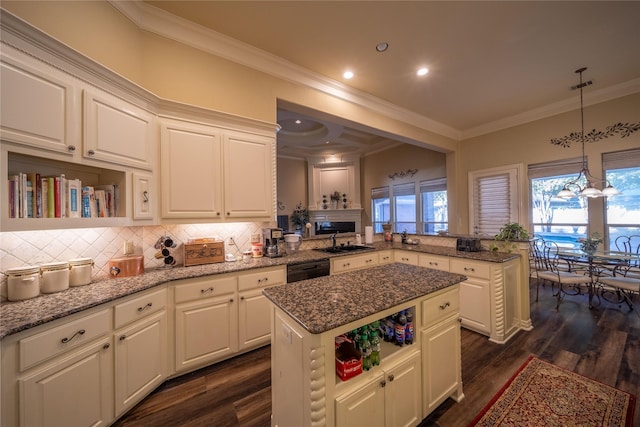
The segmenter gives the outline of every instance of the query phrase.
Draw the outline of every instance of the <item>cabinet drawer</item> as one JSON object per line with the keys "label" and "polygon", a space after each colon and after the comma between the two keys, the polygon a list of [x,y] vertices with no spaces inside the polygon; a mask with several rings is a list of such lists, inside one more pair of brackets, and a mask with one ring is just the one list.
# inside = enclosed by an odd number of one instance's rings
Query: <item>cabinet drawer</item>
{"label": "cabinet drawer", "polygon": [[45,360],[61,354],[69,350],[89,342],[94,339],[106,335],[110,333],[110,311],[106,309],[96,313],[67,323],[19,341],[20,365],[21,372]]}
{"label": "cabinet drawer", "polygon": [[378,252],[379,264],[386,264],[391,263],[394,261],[392,252],[388,250],[384,250],[386,251],[380,251]]}
{"label": "cabinet drawer", "polygon": [[251,273],[241,274],[238,278],[238,289],[241,291],[249,289],[266,287],[285,283],[286,277],[284,268],[280,267],[273,269],[261,269]]}
{"label": "cabinet drawer", "polygon": [[237,284],[237,277],[234,275],[226,275],[215,279],[209,278],[200,278],[183,280],[175,286],[175,304],[188,301],[192,301],[235,292]]}
{"label": "cabinet drawer", "polygon": [[489,279],[490,275],[490,265],[487,263],[468,261],[455,260],[451,260],[450,265],[450,272],[464,275],[474,277]]}
{"label": "cabinet drawer", "polygon": [[459,291],[457,285],[455,288],[427,299],[422,302],[422,326],[428,326],[459,311]]}
{"label": "cabinet drawer", "polygon": [[419,266],[440,270],[445,271],[449,271],[450,267],[450,262],[449,258],[445,256],[431,255],[432,254],[424,255],[424,254],[419,256]]}
{"label": "cabinet drawer", "polygon": [[129,301],[115,306],[115,329],[119,328],[131,322],[157,312],[165,309],[167,300],[166,287],[159,290],[145,294]]}
{"label": "cabinet drawer", "polygon": [[378,265],[378,254],[374,252],[375,253],[371,253],[355,256],[339,257],[331,260],[332,266],[332,274],[364,268],[372,267]]}
{"label": "cabinet drawer", "polygon": [[394,257],[395,262],[403,263],[413,265],[418,265],[418,253],[414,253],[406,251],[396,251]]}

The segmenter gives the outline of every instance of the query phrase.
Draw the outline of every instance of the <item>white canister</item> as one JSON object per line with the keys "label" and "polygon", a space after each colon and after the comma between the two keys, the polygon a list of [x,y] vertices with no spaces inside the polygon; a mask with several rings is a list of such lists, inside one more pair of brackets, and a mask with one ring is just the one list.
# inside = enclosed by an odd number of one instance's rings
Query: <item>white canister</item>
{"label": "white canister", "polygon": [[7,276],[7,285],[8,301],[18,301],[33,298],[40,294],[40,266],[22,266],[8,269],[5,273]]}
{"label": "white canister", "polygon": [[94,263],[91,258],[79,258],[75,259],[72,259],[68,261],[70,267],[69,278],[69,286],[81,286],[86,285],[91,283],[92,269]]}
{"label": "white canister", "polygon": [[68,262],[53,262],[51,263],[47,263],[40,266],[41,275],[40,290],[43,293],[55,293],[69,288],[69,266]]}

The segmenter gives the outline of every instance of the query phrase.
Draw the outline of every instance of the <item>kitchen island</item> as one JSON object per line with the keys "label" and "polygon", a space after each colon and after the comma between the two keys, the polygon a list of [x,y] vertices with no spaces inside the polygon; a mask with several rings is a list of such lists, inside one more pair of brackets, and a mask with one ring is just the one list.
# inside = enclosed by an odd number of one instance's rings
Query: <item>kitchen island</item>
{"label": "kitchen island", "polygon": [[[400,263],[393,263],[367,269],[268,288],[262,291],[272,303],[272,426],[345,426],[362,425],[373,426],[416,425],[449,396],[458,401],[463,398],[460,360],[459,283],[466,280],[466,276]],[[402,310],[410,310],[413,315],[415,331],[413,344],[401,346],[385,343],[380,350],[381,364],[343,382],[335,373],[335,337],[391,315]]]}

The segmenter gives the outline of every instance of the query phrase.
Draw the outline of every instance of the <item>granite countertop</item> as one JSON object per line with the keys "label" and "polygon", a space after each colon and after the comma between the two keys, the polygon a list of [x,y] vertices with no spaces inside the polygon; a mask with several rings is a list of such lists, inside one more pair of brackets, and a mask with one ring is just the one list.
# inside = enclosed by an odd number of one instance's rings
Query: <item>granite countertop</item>
{"label": "granite countertop", "polygon": [[72,287],[64,291],[52,294],[43,294],[35,298],[16,302],[4,301],[0,303],[0,339],[12,334],[106,303],[171,281],[254,269],[259,268],[284,265],[329,258],[352,255],[374,250],[397,249],[492,262],[504,262],[520,256],[516,253],[505,253],[485,251],[477,252],[462,252],[449,247],[426,245],[408,245],[397,242],[377,242],[370,245],[370,250],[339,254],[330,254],[314,250],[304,250],[276,258],[253,258],[247,262],[242,261],[217,263],[198,266],[163,268],[146,271],[143,275],[127,278],[109,278],[78,287]]}
{"label": "granite countertop", "polygon": [[318,334],[344,325],[428,294],[466,280],[466,276],[406,264],[394,263],[351,272],[308,280],[267,288],[263,292],[273,303],[287,313],[309,332]]}

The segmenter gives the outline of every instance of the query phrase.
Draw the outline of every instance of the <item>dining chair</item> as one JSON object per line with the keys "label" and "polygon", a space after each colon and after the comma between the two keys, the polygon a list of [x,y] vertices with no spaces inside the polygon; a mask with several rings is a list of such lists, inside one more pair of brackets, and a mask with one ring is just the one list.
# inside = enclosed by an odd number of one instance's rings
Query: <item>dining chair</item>
{"label": "dining chair", "polygon": [[618,251],[636,254],[640,254],[640,235],[632,235],[628,236],[618,236],[615,241],[615,245]]}
{"label": "dining chair", "polygon": [[[603,299],[610,302],[620,304],[625,301],[628,306],[630,311],[633,311],[633,304],[632,300],[635,295],[640,293],[640,267],[629,265],[618,265],[613,272],[613,276],[606,276],[598,277],[597,282],[602,286],[600,292]],[[612,295],[615,295],[616,299],[612,299]]]}
{"label": "dining chair", "polygon": [[571,295],[577,295],[582,293],[581,285],[592,286],[592,280],[590,276],[573,271],[571,264],[566,260],[558,256],[559,249],[557,243],[550,241],[545,241],[542,247],[542,258],[545,269],[537,271],[538,278],[549,281],[558,285],[558,292],[556,293],[557,301],[556,309],[558,309],[564,294]]}
{"label": "dining chair", "polygon": [[[538,301],[539,293],[539,287],[542,282],[543,285],[547,282],[544,278],[540,277],[538,273],[546,270],[543,256],[544,238],[536,238],[529,240],[529,278],[535,277],[536,281],[536,301]],[[552,284],[552,292],[553,290],[553,281]]]}

